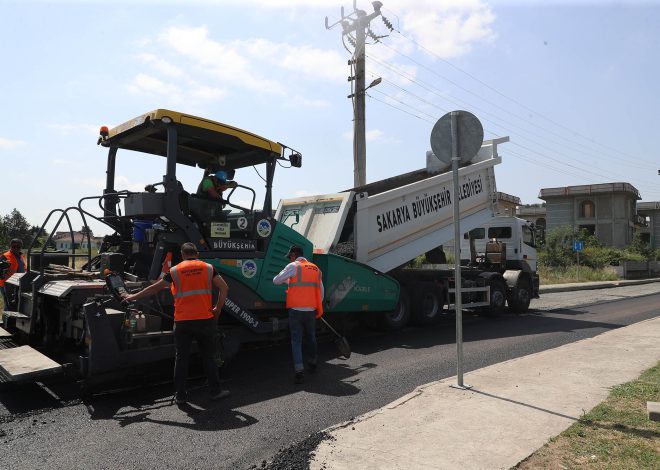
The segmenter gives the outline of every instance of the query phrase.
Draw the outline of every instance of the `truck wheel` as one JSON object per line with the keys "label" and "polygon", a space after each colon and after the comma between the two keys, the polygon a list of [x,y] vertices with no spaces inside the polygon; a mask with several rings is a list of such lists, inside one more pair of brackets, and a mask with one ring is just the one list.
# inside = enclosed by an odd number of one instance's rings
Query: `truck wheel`
{"label": "truck wheel", "polygon": [[399,300],[394,310],[390,312],[386,312],[382,314],[380,324],[381,328],[385,330],[392,331],[399,330],[406,326],[411,316],[409,295],[403,286],[400,291]]}
{"label": "truck wheel", "polygon": [[528,311],[531,299],[531,291],[529,282],[526,280],[519,280],[517,286],[512,291],[507,300],[510,310],[515,313],[523,313]]}
{"label": "truck wheel", "polygon": [[490,285],[490,307],[483,307],[480,312],[491,315],[497,315],[503,312],[506,305],[507,298],[506,291],[506,286],[503,282],[499,281],[493,281]]}
{"label": "truck wheel", "polygon": [[412,311],[413,321],[419,325],[428,325],[437,323],[443,313],[443,307],[442,296],[440,291],[440,287],[430,283],[423,283],[415,288],[413,292]]}

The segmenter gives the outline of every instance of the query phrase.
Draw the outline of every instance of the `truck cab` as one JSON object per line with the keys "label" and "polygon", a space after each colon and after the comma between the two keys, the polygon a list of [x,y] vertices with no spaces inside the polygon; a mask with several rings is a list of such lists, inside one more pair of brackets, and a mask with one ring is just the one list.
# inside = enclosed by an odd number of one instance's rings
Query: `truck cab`
{"label": "truck cab", "polygon": [[530,223],[517,217],[496,217],[464,234],[461,243],[461,264],[466,264],[471,260],[470,253],[470,239],[473,240],[473,248],[476,252],[477,258],[486,256],[487,242],[494,240],[504,243],[506,251],[506,268],[511,269],[520,269],[535,273],[537,269],[537,257],[534,230]]}

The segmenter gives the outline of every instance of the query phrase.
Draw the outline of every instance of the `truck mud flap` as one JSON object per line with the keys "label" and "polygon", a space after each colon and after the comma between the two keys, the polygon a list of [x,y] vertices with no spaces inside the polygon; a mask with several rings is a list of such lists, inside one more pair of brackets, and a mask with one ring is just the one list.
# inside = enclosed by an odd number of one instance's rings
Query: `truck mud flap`
{"label": "truck mud flap", "polygon": [[29,346],[17,346],[4,349],[0,349],[0,373],[4,382],[29,382],[34,381],[45,376],[50,376],[62,373],[63,369],[62,365],[56,362]]}
{"label": "truck mud flap", "polygon": [[227,297],[222,310],[236,319],[242,324],[255,333],[262,334],[276,332],[286,328],[285,322],[281,322],[274,318],[270,321],[264,321],[260,320],[248,309],[244,307],[234,300]]}

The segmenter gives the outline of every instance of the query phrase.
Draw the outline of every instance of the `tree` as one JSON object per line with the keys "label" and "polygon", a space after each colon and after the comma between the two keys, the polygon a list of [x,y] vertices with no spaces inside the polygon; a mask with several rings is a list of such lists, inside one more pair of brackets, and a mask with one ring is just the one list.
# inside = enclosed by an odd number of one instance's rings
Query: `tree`
{"label": "tree", "polygon": [[632,243],[628,246],[628,250],[633,253],[638,254],[648,260],[651,260],[655,258],[655,253],[653,249],[647,241],[643,240],[640,233],[635,233]]}
{"label": "tree", "polygon": [[29,224],[23,215],[15,208],[14,208],[10,214],[4,216],[0,221],[0,246],[4,247],[9,246],[10,241],[15,238],[21,239],[24,245],[29,245],[34,237],[33,227]]}

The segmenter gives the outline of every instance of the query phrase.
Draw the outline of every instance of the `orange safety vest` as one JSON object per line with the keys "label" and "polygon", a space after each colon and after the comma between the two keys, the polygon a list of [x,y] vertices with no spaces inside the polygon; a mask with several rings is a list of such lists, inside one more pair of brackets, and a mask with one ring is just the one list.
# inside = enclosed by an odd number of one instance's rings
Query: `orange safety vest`
{"label": "orange safety vest", "polygon": [[194,260],[185,260],[170,269],[170,273],[173,281],[171,287],[171,291],[174,298],[175,311],[174,316],[175,321],[199,320],[212,318],[212,287],[213,267],[209,264],[199,260]]}
{"label": "orange safety vest", "polygon": [[[14,273],[18,272],[19,263],[17,258],[10,250],[1,255],[5,258],[10,262],[10,268],[7,272],[7,276],[0,280],[0,287],[4,286],[5,280],[12,276]],[[28,268],[25,260],[25,257],[21,255],[21,257],[24,266],[24,270]]]}
{"label": "orange safety vest", "polygon": [[296,275],[288,279],[288,285],[286,301],[286,309],[293,308],[293,309],[301,307],[315,308],[318,315],[323,315],[323,310],[321,292],[322,273],[316,265],[308,261],[296,261]]}

